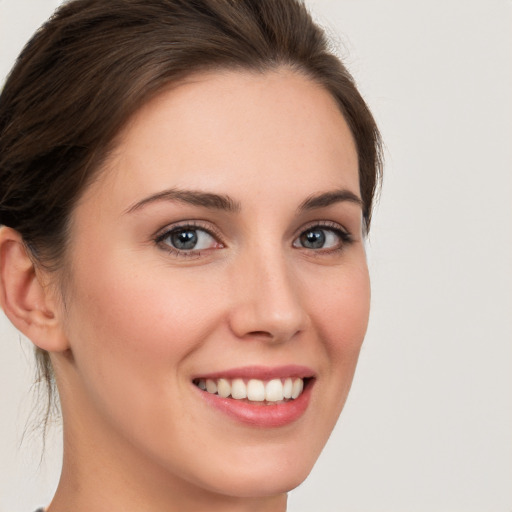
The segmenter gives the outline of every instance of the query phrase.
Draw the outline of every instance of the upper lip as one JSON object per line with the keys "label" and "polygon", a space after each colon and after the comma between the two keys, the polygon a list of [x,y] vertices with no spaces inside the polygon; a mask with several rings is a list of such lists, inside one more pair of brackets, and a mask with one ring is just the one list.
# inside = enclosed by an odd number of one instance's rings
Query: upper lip
{"label": "upper lip", "polygon": [[315,376],[315,372],[310,368],[305,366],[304,365],[287,365],[271,367],[267,366],[247,366],[227,369],[204,374],[195,375],[192,379],[211,379],[213,380],[222,378],[233,379],[237,378],[267,380],[292,377],[299,378],[311,378]]}

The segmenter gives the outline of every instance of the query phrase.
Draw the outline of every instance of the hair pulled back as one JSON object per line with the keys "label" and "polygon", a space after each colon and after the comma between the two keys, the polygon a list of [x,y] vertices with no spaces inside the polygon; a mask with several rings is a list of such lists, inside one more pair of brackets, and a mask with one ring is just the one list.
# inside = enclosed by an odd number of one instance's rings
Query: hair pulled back
{"label": "hair pulled back", "polygon": [[[0,98],[0,224],[18,230],[35,261],[48,269],[58,269],[65,253],[68,223],[73,207],[111,150],[116,136],[136,110],[157,93],[195,73],[219,69],[237,69],[263,72],[282,66],[290,67],[322,85],[336,100],[352,132],[359,157],[359,176],[365,224],[369,228],[374,194],[380,177],[380,136],[373,118],[344,65],[330,50],[324,33],[313,21],[303,3],[298,0],[71,0],[64,4],[36,33],[21,53],[6,82]],[[52,373],[48,354],[39,350],[37,357],[44,379],[52,390]]]}

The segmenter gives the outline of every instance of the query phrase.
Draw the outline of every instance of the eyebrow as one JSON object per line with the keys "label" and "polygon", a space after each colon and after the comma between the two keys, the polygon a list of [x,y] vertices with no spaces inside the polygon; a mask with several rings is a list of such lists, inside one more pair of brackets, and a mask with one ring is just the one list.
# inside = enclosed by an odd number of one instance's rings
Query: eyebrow
{"label": "eyebrow", "polygon": [[339,190],[331,191],[313,195],[309,197],[299,206],[298,211],[305,211],[327,207],[340,202],[349,202],[357,204],[362,208],[363,206],[363,201],[359,196],[347,189],[341,189]]}
{"label": "eyebrow", "polygon": [[[125,213],[131,213],[137,211],[150,204],[162,201],[176,201],[207,208],[237,213],[241,211],[241,204],[226,195],[190,190],[184,190],[173,188],[156,193],[145,198],[129,207]],[[300,212],[323,208],[341,202],[351,202],[363,207],[363,201],[357,195],[350,191],[345,189],[341,189],[313,195],[309,197],[299,205],[298,210]]]}
{"label": "eyebrow", "polygon": [[172,188],[152,195],[134,204],[127,209],[125,213],[131,213],[137,211],[150,204],[162,201],[175,201],[217,210],[222,210],[235,213],[239,212],[241,208],[240,204],[228,196],[219,194],[190,190],[183,190]]}

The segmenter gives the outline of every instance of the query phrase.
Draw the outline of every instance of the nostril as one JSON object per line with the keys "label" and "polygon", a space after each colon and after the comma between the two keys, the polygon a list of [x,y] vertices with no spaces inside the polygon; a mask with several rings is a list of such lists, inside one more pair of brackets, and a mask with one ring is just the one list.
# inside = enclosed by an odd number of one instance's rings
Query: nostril
{"label": "nostril", "polygon": [[259,337],[272,338],[273,336],[270,332],[266,331],[251,331],[253,332],[249,332],[248,335],[249,336]]}

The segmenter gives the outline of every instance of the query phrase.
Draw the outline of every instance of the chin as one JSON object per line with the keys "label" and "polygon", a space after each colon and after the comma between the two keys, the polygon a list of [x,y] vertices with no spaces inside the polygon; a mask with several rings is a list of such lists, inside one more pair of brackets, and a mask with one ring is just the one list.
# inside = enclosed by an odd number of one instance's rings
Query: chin
{"label": "chin", "polygon": [[271,458],[267,457],[262,457],[258,460],[248,457],[241,463],[235,465],[231,464],[225,464],[213,471],[214,474],[206,475],[203,485],[214,492],[241,498],[253,498],[274,496],[289,492],[301,484],[308,476],[317,460],[317,456],[305,457],[299,446],[291,457],[287,454],[275,455]]}
{"label": "chin", "polygon": [[229,481],[229,488],[225,490],[224,486],[212,489],[220,494],[228,495],[238,498],[259,498],[275,496],[287,493],[300,485],[307,477],[310,471],[310,469],[299,474],[274,475],[270,473],[264,476],[249,476],[245,478],[238,476]]}

